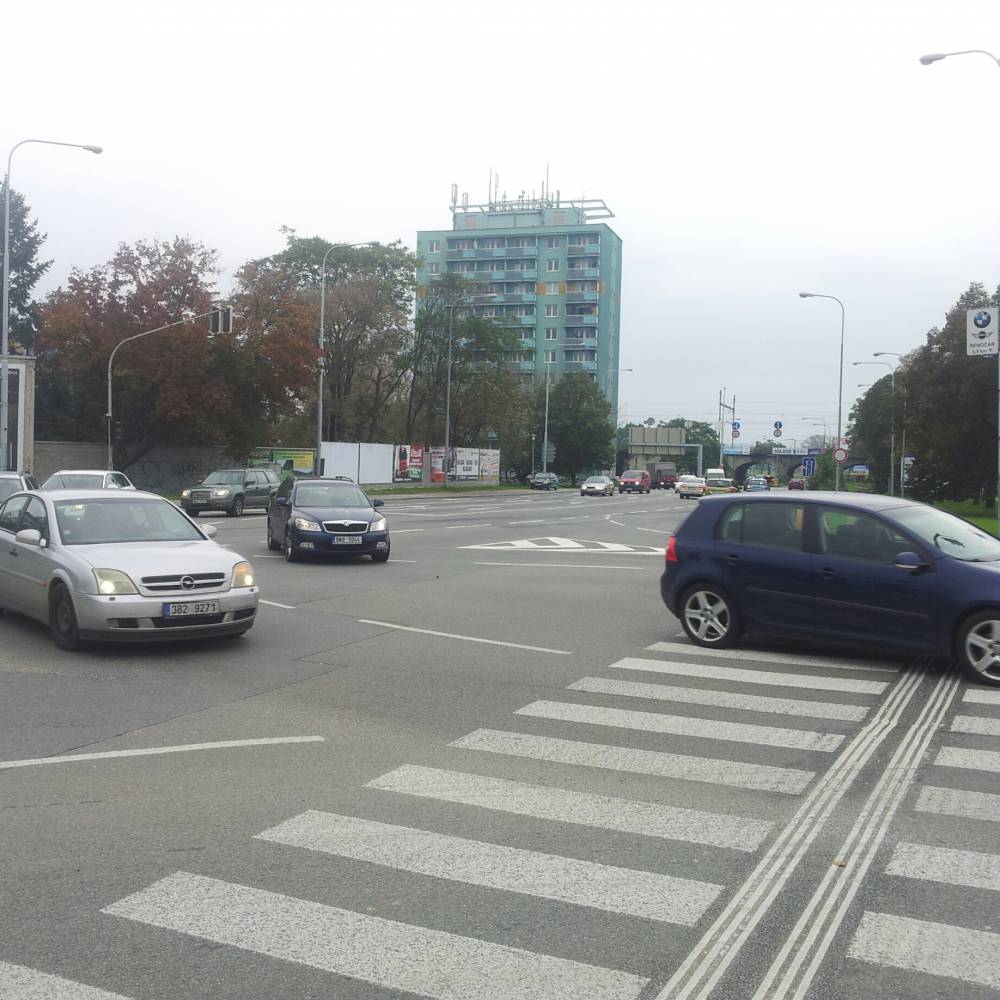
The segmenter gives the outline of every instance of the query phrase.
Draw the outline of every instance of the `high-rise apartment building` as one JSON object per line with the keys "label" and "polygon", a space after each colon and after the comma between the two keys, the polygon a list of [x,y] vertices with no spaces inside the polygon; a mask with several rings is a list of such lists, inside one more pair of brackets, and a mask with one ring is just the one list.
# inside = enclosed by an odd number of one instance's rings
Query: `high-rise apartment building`
{"label": "high-rise apartment building", "polygon": [[418,296],[445,273],[457,273],[470,282],[470,309],[520,333],[520,347],[511,359],[522,381],[543,380],[546,369],[553,373],[553,381],[562,373],[585,372],[593,378],[612,406],[612,418],[617,414],[621,291],[621,240],[607,224],[596,220],[614,217],[602,199],[497,199],[481,205],[458,204],[453,194],[451,230],[419,231],[416,250],[422,261],[418,273]]}

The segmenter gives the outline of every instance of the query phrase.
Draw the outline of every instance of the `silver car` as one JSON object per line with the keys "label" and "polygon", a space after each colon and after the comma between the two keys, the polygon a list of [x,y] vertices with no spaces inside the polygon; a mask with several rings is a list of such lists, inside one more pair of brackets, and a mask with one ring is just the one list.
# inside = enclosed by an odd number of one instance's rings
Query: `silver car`
{"label": "silver car", "polygon": [[614,492],[614,482],[608,476],[592,476],[584,480],[580,488],[580,496],[595,495],[599,495],[612,496]]}
{"label": "silver car", "polygon": [[48,624],[55,644],[70,651],[86,640],[172,640],[243,633],[253,626],[258,605],[258,590],[250,562],[211,540],[216,530],[210,526],[199,527],[175,506],[157,495],[136,491],[113,493],[103,490],[24,491],[9,497],[0,508],[0,609],[8,608]]}
{"label": "silver car", "polygon": [[122,473],[111,470],[79,470],[61,470],[51,474],[42,486],[43,490],[71,489],[76,490],[111,489],[121,489],[134,490],[136,486]]}

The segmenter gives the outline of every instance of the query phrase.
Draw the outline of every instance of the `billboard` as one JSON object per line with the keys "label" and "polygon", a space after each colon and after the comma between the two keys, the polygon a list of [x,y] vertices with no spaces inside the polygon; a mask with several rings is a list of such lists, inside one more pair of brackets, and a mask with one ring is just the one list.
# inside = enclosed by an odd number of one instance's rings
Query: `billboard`
{"label": "billboard", "polygon": [[434,483],[444,483],[444,474],[443,470],[444,464],[444,448],[430,448],[431,472],[431,481]]}
{"label": "billboard", "polygon": [[249,466],[276,466],[285,474],[300,474],[311,475],[315,474],[315,449],[309,449],[267,448],[267,447],[253,449],[249,459]]}
{"label": "billboard", "polygon": [[394,449],[393,464],[393,482],[421,481],[423,474],[424,449],[422,445],[395,445]]}
{"label": "billboard", "polygon": [[492,449],[485,449],[480,451],[479,468],[479,478],[484,481],[499,482],[500,472],[500,451]]}
{"label": "billboard", "polygon": [[454,463],[449,463],[450,469],[454,469],[451,478],[458,480],[478,480],[480,471],[480,453],[478,449],[468,448],[454,448]]}

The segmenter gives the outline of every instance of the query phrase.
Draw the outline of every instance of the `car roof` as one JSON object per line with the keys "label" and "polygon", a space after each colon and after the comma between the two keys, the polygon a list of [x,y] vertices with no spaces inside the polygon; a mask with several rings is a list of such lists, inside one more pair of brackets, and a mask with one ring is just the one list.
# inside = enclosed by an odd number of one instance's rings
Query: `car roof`
{"label": "car roof", "polygon": [[834,504],[876,511],[907,507],[924,506],[914,501],[877,494],[835,492],[831,491],[810,491],[793,495],[772,492],[752,496],[746,495],[718,496],[706,498],[702,503],[709,504],[744,503],[783,503]]}
{"label": "car roof", "polygon": [[154,493],[135,490],[106,490],[62,488],[48,490],[28,491],[24,492],[57,500],[73,499],[82,501],[99,499],[110,500],[156,499],[169,503],[164,497]]}
{"label": "car roof", "polygon": [[80,474],[99,475],[105,475],[118,470],[94,469],[63,469],[52,473],[49,478],[56,475]]}

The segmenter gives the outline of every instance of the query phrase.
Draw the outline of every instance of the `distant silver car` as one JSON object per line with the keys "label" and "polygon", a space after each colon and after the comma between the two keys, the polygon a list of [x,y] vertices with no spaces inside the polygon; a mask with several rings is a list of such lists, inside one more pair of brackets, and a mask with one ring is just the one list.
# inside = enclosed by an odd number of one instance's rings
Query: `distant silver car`
{"label": "distant silver car", "polygon": [[10,609],[47,623],[57,646],[71,651],[87,640],[174,640],[206,636],[239,635],[253,626],[258,605],[258,590],[250,562],[211,540],[216,530],[210,526],[200,528],[174,505],[156,495],[135,491],[115,493],[103,490],[23,491],[8,498],[0,507],[0,609]]}
{"label": "distant silver car", "polygon": [[37,481],[30,473],[9,471],[0,473],[0,503],[13,493],[28,490],[34,490],[39,488]]}
{"label": "distant silver car", "polygon": [[121,489],[134,490],[135,486],[131,482],[123,473],[106,470],[61,470],[50,475],[42,486],[42,490],[72,489],[76,490],[111,489]]}
{"label": "distant silver car", "polygon": [[676,491],[678,497],[684,499],[699,498],[707,494],[707,489],[706,480],[701,477],[690,475],[680,476],[677,482]]}
{"label": "distant silver car", "polygon": [[614,482],[609,477],[601,475],[588,477],[580,486],[580,496],[595,495],[599,495],[612,496],[614,492]]}

